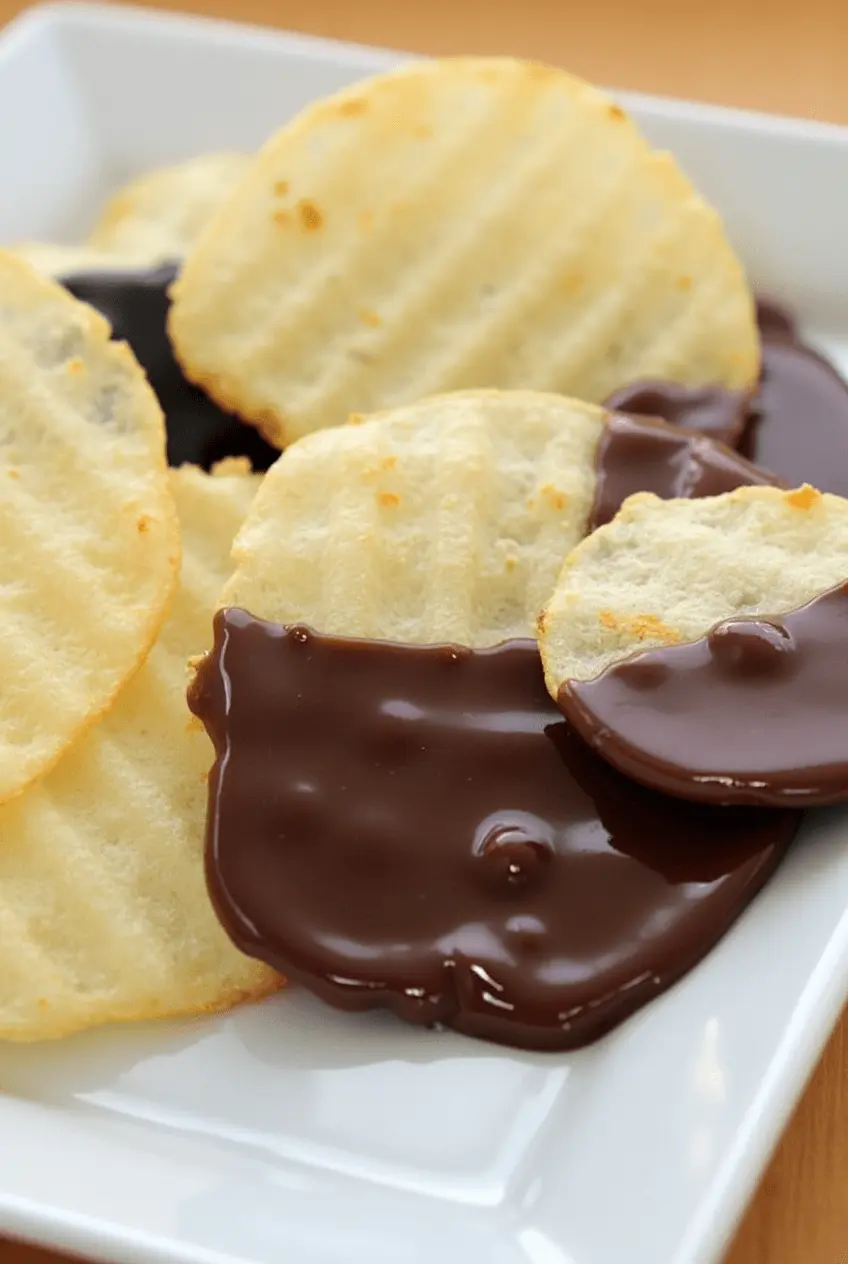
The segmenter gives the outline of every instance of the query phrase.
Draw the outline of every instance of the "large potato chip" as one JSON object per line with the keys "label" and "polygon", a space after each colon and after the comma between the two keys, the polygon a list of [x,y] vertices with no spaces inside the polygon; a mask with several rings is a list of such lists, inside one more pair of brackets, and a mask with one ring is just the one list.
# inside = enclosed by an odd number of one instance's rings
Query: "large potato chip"
{"label": "large potato chip", "polygon": [[221,604],[246,608],[255,616],[284,623],[305,622],[321,633],[388,639],[410,643],[454,642],[478,647],[534,634],[536,611],[552,587],[563,556],[584,534],[594,487],[593,459],[605,417],[601,408],[556,396],[526,392],[467,392],[424,400],[410,407],[306,437],[288,449],[268,473],[233,550],[237,568]]}
{"label": "large potato chip", "polygon": [[203,860],[209,742],[186,707],[187,657],[206,643],[217,591],[228,573],[231,541],[259,480],[239,472],[213,477],[187,466],[171,474],[183,531],[182,577],[171,613],[148,660],[101,723],[74,746],[48,776],[0,812],[0,1038],[26,1040],[53,1038],[93,1024],[219,1009],[280,987],[280,977],[236,951],[221,928],[206,895]]}
{"label": "large potato chip", "polygon": [[0,802],[9,799],[46,770],[74,737],[108,707],[125,680],[145,657],[159,630],[174,587],[179,554],[178,527],[165,464],[165,435],[162,410],[128,347],[110,341],[108,325],[98,314],[16,259],[0,254],[0,541],[3,550],[0,607]]}
{"label": "large potato chip", "polygon": [[96,250],[117,253],[125,257],[141,255],[152,262],[180,258],[193,243],[231,191],[247,167],[248,157],[237,153],[223,152],[203,155],[181,163],[147,172],[115,193],[106,204],[87,240],[87,245]]}
{"label": "large potato chip", "polygon": [[259,425],[278,446],[310,431],[343,422],[349,410],[367,411],[406,404],[433,392],[482,387],[550,389],[597,402],[636,378],[661,377],[688,384],[719,382],[735,388],[755,381],[759,354],[752,296],[717,215],[696,193],[669,155],[653,152],[620,107],[602,92],[556,69],[509,59],[459,58],[418,63],[369,80],[310,107],[269,142],[199,239],[175,285],[170,330],[185,371],[219,402]]}
{"label": "large potato chip", "polygon": [[549,691],[555,699],[567,680],[587,681],[638,651],[700,639],[719,622],[735,616],[784,614],[848,578],[848,501],[807,487],[790,491],[766,487],[746,487],[710,499],[664,501],[646,493],[630,497],[614,520],[585,539],[569,555],[539,621],[539,642]]}

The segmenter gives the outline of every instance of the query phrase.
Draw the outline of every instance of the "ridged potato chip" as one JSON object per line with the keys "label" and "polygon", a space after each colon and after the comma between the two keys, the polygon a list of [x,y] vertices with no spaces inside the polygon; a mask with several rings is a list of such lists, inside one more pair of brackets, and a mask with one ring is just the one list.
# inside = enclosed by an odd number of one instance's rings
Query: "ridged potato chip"
{"label": "ridged potato chip", "polygon": [[118,254],[126,259],[135,256],[154,262],[179,258],[189,249],[244,173],[249,161],[246,156],[238,153],[222,152],[203,155],[187,161],[147,172],[117,191],[105,205],[85,244],[92,249]]}
{"label": "ridged potato chip", "polygon": [[787,613],[848,577],[848,501],[807,487],[788,491],[766,487],[746,487],[710,499],[664,501],[647,494],[632,495],[612,522],[596,531],[571,552],[539,619],[539,643],[549,692],[556,699],[565,682],[592,680],[606,668],[642,650],[700,639],[721,621],[736,616]]}
{"label": "ridged potato chip", "polygon": [[759,358],[753,299],[718,216],[699,196],[668,154],[653,152],[624,111],[601,91],[559,70],[516,60],[468,57],[420,62],[358,84],[307,109],[267,144],[197,241],[174,287],[169,331],[186,373],[223,405],[256,424],[279,446],[318,428],[341,424],[348,413],[401,406],[431,393],[483,387],[550,389],[597,402],[637,378],[661,377],[688,384],[715,382],[738,388],[756,380]]}
{"label": "ridged potato chip", "polygon": [[108,324],[96,313],[17,259],[0,253],[0,538],[3,558],[0,597],[0,802],[7,800],[48,769],[72,739],[103,712],[146,655],[160,628],[175,584],[179,555],[178,525],[165,462],[165,434],[162,413],[145,376],[127,347],[110,341]]}
{"label": "ridged potato chip", "polygon": [[192,720],[185,702],[188,656],[205,645],[217,593],[228,572],[231,541],[260,481],[232,463],[215,478],[189,466],[171,473],[183,532],[183,568],[173,609],[148,660],[101,723],[74,746],[48,776],[0,812],[0,1039],[25,1040],[54,1038],[91,1025],[221,1009],[280,988],[280,976],[236,951],[219,925],[206,893],[203,862],[206,781],[211,752],[204,732]]}
{"label": "ridged potato chip", "polygon": [[306,437],[290,447],[269,471],[233,548],[236,569],[220,604],[244,607],[255,616],[284,623],[306,622],[319,632],[424,644],[449,641],[478,647],[533,634],[537,609],[552,587],[563,556],[584,534],[594,486],[593,458],[605,418],[601,408],[555,395],[480,391],[443,396]]}

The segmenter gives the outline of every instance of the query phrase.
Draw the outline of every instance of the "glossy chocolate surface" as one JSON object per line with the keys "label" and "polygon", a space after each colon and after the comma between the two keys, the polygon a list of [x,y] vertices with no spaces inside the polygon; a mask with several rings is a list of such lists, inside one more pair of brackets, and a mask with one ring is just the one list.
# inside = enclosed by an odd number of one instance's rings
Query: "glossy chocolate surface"
{"label": "glossy chocolate surface", "polygon": [[654,789],[706,803],[808,806],[840,802],[848,797],[848,585],[842,584],[795,611],[772,617],[738,618],[723,621],[698,641],[648,650],[607,669],[592,681],[566,683],[559,694],[560,709],[581,736],[618,769]]}
{"label": "glossy chocolate surface", "polygon": [[598,445],[595,461],[596,477],[595,496],[588,523],[590,532],[610,521],[630,494],[642,491],[651,492],[664,499],[706,497],[725,493],[744,485],[780,484],[780,480],[730,449],[698,433],[670,426],[656,418],[612,413]]}
{"label": "glossy chocolate surface", "polygon": [[233,609],[216,615],[215,643],[190,692],[190,702],[213,738],[217,757],[210,781],[206,876],[215,907],[235,943],[343,1009],[387,1008],[411,1023],[446,1024],[474,1036],[531,1048],[564,1049],[588,1043],[671,984],[713,946],[774,869],[797,828],[800,813],[702,808],[647,791],[605,766],[570,730],[546,693],[535,643],[514,641],[489,650],[406,646],[319,636],[303,627],[282,628]]}

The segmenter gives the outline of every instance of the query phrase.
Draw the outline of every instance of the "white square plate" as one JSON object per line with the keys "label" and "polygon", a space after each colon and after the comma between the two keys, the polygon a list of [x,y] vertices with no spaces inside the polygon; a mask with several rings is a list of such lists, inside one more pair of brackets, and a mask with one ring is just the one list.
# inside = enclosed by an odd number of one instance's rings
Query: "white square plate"
{"label": "white square plate", "polygon": [[[598,1045],[570,1056],[514,1053],[447,1034],[416,1032],[380,1015],[344,1017],[295,992],[224,1018],[91,1033],[53,1046],[0,1051],[0,1229],[112,1262],[259,1262],[282,1264],[703,1264],[718,1258],[848,993],[848,851],[845,813],[817,813],[774,880],[710,957],[681,983]],[[138,169],[212,148],[254,146],[303,103],[399,59],[393,54],[212,23],[63,4],[34,11],[0,35],[0,241],[22,236],[70,239],[112,183]],[[848,251],[848,131],[643,98],[623,97],[653,139],[673,150],[721,210],[757,284],[795,306],[810,333],[848,369]]]}

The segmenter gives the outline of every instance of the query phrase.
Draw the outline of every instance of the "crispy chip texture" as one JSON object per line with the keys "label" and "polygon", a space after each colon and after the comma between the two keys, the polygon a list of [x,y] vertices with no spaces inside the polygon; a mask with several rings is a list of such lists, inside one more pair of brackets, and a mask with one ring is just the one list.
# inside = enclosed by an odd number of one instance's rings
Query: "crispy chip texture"
{"label": "crispy chip texture", "polygon": [[291,446],[270,470],[233,549],[237,568],[221,604],[244,607],[256,616],[285,623],[303,621],[320,632],[419,643],[454,642],[478,647],[533,634],[536,611],[552,587],[563,556],[582,536],[594,489],[594,452],[605,421],[601,408],[554,395],[479,391],[437,397],[351,425],[314,434]]}
{"label": "crispy chip texture", "polygon": [[614,520],[585,539],[570,553],[539,621],[539,642],[549,691],[555,699],[566,680],[587,680],[636,652],[668,644],[698,640],[721,620],[740,615],[779,614],[795,609],[848,577],[848,501],[807,487],[789,491],[766,487],[746,487],[710,499],[664,501],[645,493],[630,497]]}
{"label": "crispy chip texture", "polygon": [[625,113],[601,91],[557,69],[505,58],[427,60],[367,81],[311,106],[268,143],[200,237],[175,285],[170,330],[184,370],[222,404],[259,425],[279,447],[311,430],[342,423],[348,413],[400,406],[435,392],[488,387],[551,390],[598,402],[619,386],[644,376],[741,386],[756,378],[759,354],[752,296],[717,215],[697,194],[669,155],[652,151]]}
{"label": "crispy chip texture", "polygon": [[48,776],[0,812],[0,1038],[20,1040],[50,1039],[90,1025],[220,1009],[281,987],[278,975],[237,952],[219,925],[206,894],[203,866],[206,778],[212,752],[205,734],[192,720],[185,701],[188,656],[206,643],[217,591],[228,572],[230,544],[259,480],[239,472],[213,477],[187,466],[171,474],[183,532],[183,560],[180,584],[171,613],[148,660],[101,723],[74,746]]}
{"label": "crispy chip texture", "polygon": [[98,314],[16,259],[0,253],[0,537],[3,561],[0,601],[0,802],[7,800],[45,771],[70,741],[101,714],[146,655],[159,630],[175,585],[179,554],[178,528],[165,462],[165,436],[162,413],[145,376],[127,347],[110,341],[108,325]]}

